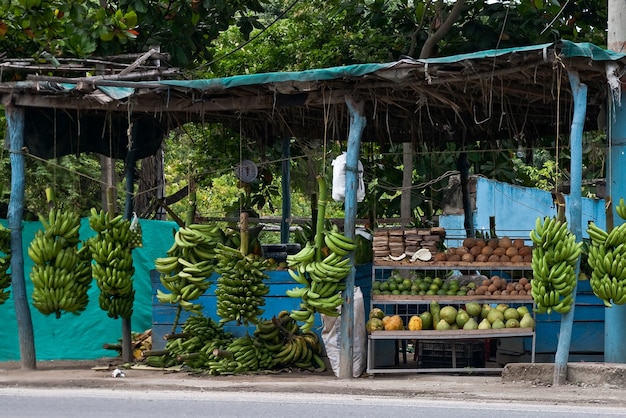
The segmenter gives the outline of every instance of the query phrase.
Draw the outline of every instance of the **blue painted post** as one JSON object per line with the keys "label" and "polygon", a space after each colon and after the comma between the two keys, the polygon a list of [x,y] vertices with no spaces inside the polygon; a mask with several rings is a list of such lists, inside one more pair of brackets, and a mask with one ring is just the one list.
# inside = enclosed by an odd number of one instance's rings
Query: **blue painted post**
{"label": "blue painted post", "polygon": [[11,190],[8,209],[8,226],[11,231],[11,288],[13,295],[18,326],[18,334],[20,349],[21,364],[23,369],[36,369],[36,359],[33,326],[26,293],[22,236],[22,223],[25,189],[25,164],[23,152],[25,113],[24,108],[7,105],[5,109],[8,129],[11,170]]}
{"label": "blue painted post", "polygon": [[290,230],[291,204],[290,177],[290,137],[284,137],[282,145],[282,165],[281,169],[282,173],[282,185],[281,183],[282,191],[282,213],[280,231],[281,243],[285,244],[289,243]]}
{"label": "blue painted post", "polygon": [[[626,166],[624,158],[626,154],[626,94],[621,94],[622,106],[615,106],[611,103],[608,120],[609,126],[609,149],[610,153],[607,170],[607,181],[608,195],[612,202],[619,202],[620,197],[626,198]],[[604,337],[604,361],[608,363],[626,363],[626,305],[614,305],[610,308],[605,308]],[[614,222],[624,222],[614,211],[615,204],[611,204]],[[611,95],[608,100],[611,101]]]}
{"label": "blue painted post", "polygon": [[[570,148],[571,152],[570,165],[571,176],[570,211],[569,227],[571,232],[575,235],[577,243],[582,240],[582,191],[582,139],[587,103],[587,85],[581,84],[578,72],[570,70],[568,74],[574,102],[574,112],[570,135]],[[574,287],[573,294],[572,309],[567,313],[562,315],[554,368],[553,385],[566,384],[567,367],[573,327],[577,285]],[[580,257],[576,264],[576,274],[577,280],[580,272]]]}
{"label": "blue painted post", "polygon": [[[135,189],[134,185],[135,181],[135,172],[137,148],[136,144],[137,128],[137,124],[129,120],[129,124],[131,124],[130,130],[129,147],[126,158],[125,177],[125,185],[126,191],[124,213],[124,218],[130,220],[133,214],[134,205]],[[134,357],[132,347],[132,317],[130,318],[122,318],[122,358],[124,362],[132,362]]]}
{"label": "blue painted post", "polygon": [[[345,200],[344,233],[347,237],[355,239],[355,232],[357,201],[358,167],[362,133],[367,122],[363,114],[363,103],[356,103],[352,97],[346,96],[346,102],[350,115],[350,123],[346,159]],[[341,340],[339,378],[344,379],[349,379],[353,377],[353,347],[354,331],[353,327],[354,317],[354,308],[353,301],[355,278],[354,253],[350,253],[352,268],[346,279],[346,288],[343,292],[343,302],[341,320]]]}

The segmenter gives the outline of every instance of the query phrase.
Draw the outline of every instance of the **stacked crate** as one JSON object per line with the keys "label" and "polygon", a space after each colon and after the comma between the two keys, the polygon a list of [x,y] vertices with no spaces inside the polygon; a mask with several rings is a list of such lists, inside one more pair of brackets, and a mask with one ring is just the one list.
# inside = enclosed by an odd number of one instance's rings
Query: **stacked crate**
{"label": "stacked crate", "polygon": [[445,229],[440,227],[434,227],[430,228],[412,228],[408,229],[398,228],[382,228],[375,230],[373,240],[374,261],[389,261],[390,257],[400,257],[405,254],[409,260],[419,249],[427,249],[433,254],[437,253],[441,243],[445,238]]}

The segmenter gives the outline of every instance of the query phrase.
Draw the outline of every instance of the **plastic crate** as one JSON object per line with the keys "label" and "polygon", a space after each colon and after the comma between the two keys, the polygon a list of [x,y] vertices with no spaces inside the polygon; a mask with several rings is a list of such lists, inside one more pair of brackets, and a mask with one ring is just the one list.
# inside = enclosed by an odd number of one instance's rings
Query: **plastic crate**
{"label": "plastic crate", "polygon": [[[423,368],[463,368],[468,367],[481,368],[485,367],[485,343],[482,341],[475,341],[469,342],[465,341],[445,342],[426,342],[418,341],[417,354],[417,361],[419,366]],[[453,352],[457,363],[453,365]]]}

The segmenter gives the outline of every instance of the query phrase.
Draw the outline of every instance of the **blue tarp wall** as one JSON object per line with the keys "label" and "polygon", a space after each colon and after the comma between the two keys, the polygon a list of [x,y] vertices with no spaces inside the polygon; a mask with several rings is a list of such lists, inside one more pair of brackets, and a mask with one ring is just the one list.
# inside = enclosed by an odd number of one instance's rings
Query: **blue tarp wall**
{"label": "blue tarp wall", "polygon": [[[36,356],[37,360],[69,360],[92,359],[115,356],[117,352],[101,348],[104,343],[116,343],[121,337],[122,322],[108,317],[106,312],[100,309],[98,302],[99,290],[94,281],[89,293],[89,304],[87,309],[79,315],[65,313],[58,320],[54,315],[46,316],[40,313],[31,304],[31,313],[34,330]],[[141,220],[144,247],[133,250],[134,265],[136,270],[134,277],[135,297],[134,311],[131,322],[131,330],[141,332],[151,328],[152,318],[152,287],[150,279],[150,270],[154,269],[154,259],[163,256],[173,243],[172,229],[178,227],[174,222]],[[17,323],[12,295],[0,308],[0,317],[3,324],[0,334],[0,361],[20,360]],[[27,253],[28,246],[34,237],[36,231],[42,228],[40,222],[24,222],[23,237],[25,266],[26,295],[30,299],[32,292],[32,283],[29,276],[33,264]],[[82,241],[94,235],[86,217],[81,223],[80,236]]]}

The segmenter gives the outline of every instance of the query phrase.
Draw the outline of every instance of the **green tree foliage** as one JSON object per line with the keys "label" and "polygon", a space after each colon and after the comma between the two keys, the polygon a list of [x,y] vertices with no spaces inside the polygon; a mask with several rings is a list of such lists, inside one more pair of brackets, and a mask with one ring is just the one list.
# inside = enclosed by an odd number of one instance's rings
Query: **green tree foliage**
{"label": "green tree foliage", "polygon": [[162,52],[171,54],[171,64],[185,67],[210,58],[209,46],[214,39],[231,25],[237,25],[243,39],[247,38],[255,27],[260,28],[255,14],[263,11],[263,0],[237,0],[219,1],[197,0],[170,0],[164,1],[142,0],[6,0],[0,4],[0,51],[4,51],[9,57],[32,58],[50,60],[60,57],[87,57],[93,55],[109,55],[123,53],[143,52],[153,46],[159,46]]}

